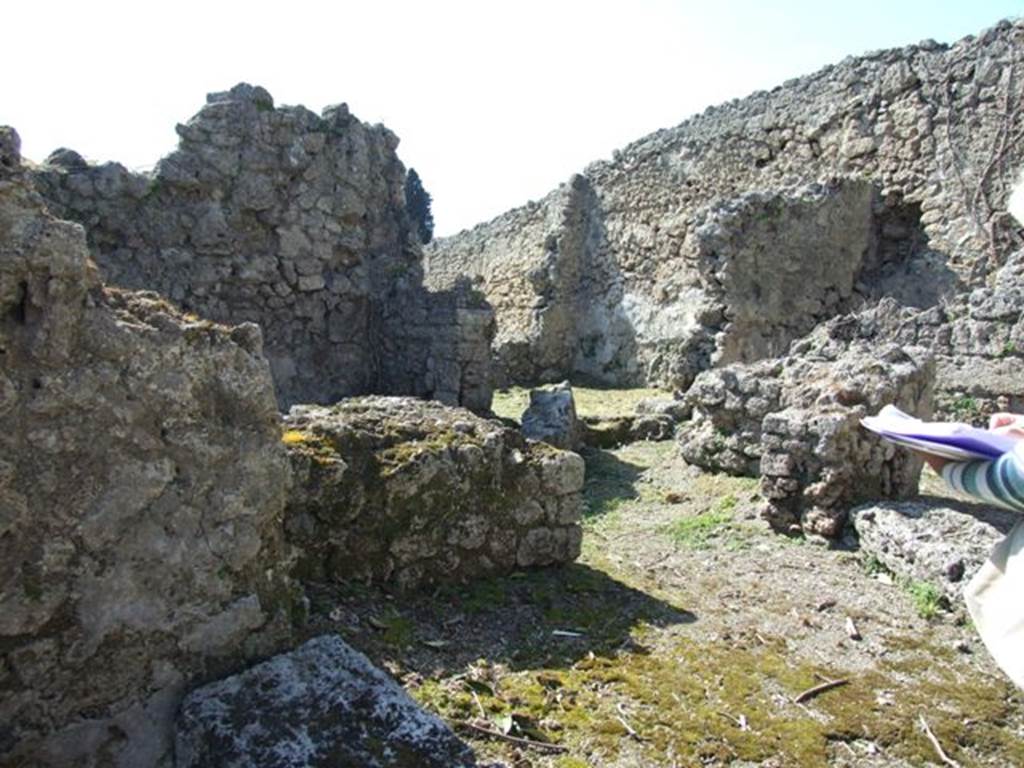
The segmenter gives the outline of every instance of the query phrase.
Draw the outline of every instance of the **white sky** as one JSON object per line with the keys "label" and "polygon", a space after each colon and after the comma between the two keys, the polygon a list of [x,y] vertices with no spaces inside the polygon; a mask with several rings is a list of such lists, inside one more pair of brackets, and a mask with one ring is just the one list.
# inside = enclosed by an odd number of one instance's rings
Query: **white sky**
{"label": "white sky", "polygon": [[541,196],[592,161],[659,128],[675,125],[704,107],[773,86],[853,54],[932,38],[946,43],[977,32],[1003,17],[1024,15],[1024,0],[672,0],[559,0],[510,2],[441,0],[239,2],[224,0],[157,2],[8,0],[0,17],[5,25],[0,53],[0,124],[12,124],[22,136],[24,155],[39,161],[59,146],[67,146],[96,161],[117,160],[132,168],[148,167],[175,147],[174,124],[185,121],[202,106],[206,92],[224,90],[241,81],[265,86],[279,104],[304,104],[315,111],[344,100],[364,122],[383,122],[403,139],[398,152],[405,164],[416,168],[432,196],[437,235],[449,234]]}

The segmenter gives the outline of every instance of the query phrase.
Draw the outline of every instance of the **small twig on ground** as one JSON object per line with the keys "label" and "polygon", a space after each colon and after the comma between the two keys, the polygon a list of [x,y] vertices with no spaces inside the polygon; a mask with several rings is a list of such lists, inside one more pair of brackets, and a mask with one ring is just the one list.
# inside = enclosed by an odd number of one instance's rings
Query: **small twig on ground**
{"label": "small twig on ground", "polygon": [[579,632],[575,631],[565,630],[553,630],[551,635],[555,637],[570,638],[579,638],[584,637],[584,633]]}
{"label": "small twig on ground", "polygon": [[846,631],[850,639],[857,641],[861,640],[862,636],[853,619],[849,615],[846,619]]}
{"label": "small twig on ground", "polygon": [[491,729],[476,725],[468,721],[452,720],[451,724],[456,727],[462,727],[487,736],[522,746],[562,753],[568,752],[568,748],[560,745],[543,742],[507,735]]}
{"label": "small twig on ground", "polygon": [[644,570],[649,570],[670,558],[676,552],[672,550],[655,559],[649,563],[643,564],[638,563],[637,565]]}
{"label": "small twig on ground", "polygon": [[736,724],[741,731],[745,731],[749,730],[749,726],[744,715],[741,714],[738,718],[731,715],[723,711],[717,711],[717,714],[728,719]]}
{"label": "small twig on ground", "polygon": [[639,734],[628,722],[624,717],[625,713],[621,703],[621,701],[616,707],[620,714],[616,718],[625,729],[630,737],[638,741],[643,741],[643,738]]}
{"label": "small twig on ground", "polygon": [[484,720],[488,719],[487,715],[477,694],[475,690],[470,690],[473,699],[477,706],[481,716]]}
{"label": "small twig on ground", "polygon": [[850,682],[845,679],[838,679],[836,680],[827,680],[820,684],[806,690],[794,698],[793,703],[800,704],[813,698],[827,691],[840,686],[846,685]]}
{"label": "small twig on ground", "polygon": [[942,761],[951,768],[961,768],[960,764],[948,756],[944,751],[941,745],[929,726],[923,715],[919,715],[919,720],[925,734],[933,746]]}

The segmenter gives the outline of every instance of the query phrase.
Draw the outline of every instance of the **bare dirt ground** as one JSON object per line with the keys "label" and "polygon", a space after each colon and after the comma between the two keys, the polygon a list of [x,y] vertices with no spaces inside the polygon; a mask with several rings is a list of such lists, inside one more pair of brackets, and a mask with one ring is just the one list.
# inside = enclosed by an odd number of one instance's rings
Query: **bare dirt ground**
{"label": "bare dirt ground", "polygon": [[314,596],[314,631],[336,631],[391,671],[422,704],[452,723],[476,749],[482,764],[540,768],[712,766],[989,766],[1024,766],[1024,698],[990,661],[961,605],[943,606],[927,585],[906,585],[865,560],[850,543],[838,547],[775,535],[758,519],[755,481],[705,474],[683,463],[671,441],[586,452],[588,514],[582,556],[576,564],[404,597],[354,587],[326,588]]}

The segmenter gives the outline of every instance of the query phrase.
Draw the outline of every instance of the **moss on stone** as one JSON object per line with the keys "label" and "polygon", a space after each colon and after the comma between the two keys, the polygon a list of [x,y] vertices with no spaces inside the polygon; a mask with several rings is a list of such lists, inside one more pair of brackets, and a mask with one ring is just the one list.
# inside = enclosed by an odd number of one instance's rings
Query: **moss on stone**
{"label": "moss on stone", "polygon": [[333,464],[342,459],[338,447],[333,440],[331,435],[321,434],[307,430],[289,429],[283,432],[281,441],[289,450],[312,459],[315,464]]}

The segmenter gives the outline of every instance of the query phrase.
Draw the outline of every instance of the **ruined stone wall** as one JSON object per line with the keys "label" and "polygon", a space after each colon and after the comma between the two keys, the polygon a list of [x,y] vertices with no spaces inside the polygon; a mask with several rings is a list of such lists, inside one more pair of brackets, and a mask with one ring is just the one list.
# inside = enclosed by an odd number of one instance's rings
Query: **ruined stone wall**
{"label": "ruined stone wall", "polygon": [[[426,263],[426,283],[437,291],[446,289],[467,277],[477,283],[489,301],[503,308],[495,340],[496,373],[501,383],[518,382],[536,383],[566,378],[574,369],[581,344],[608,345],[607,327],[587,341],[587,319],[593,312],[592,300],[606,301],[607,276],[597,263],[602,236],[598,221],[591,216],[595,208],[592,188],[583,176],[576,176],[541,202],[508,214],[466,235],[470,242],[459,258],[430,257]],[[433,245],[427,253],[439,253]]]}
{"label": "ruined stone wall", "polygon": [[691,463],[710,469],[761,477],[764,515],[776,529],[837,536],[841,531],[850,505],[859,501],[916,494],[921,459],[882,440],[860,427],[860,419],[891,403],[926,420],[932,414],[935,374],[934,355],[926,348],[892,343],[890,328],[905,323],[918,313],[887,298],[870,310],[833,319],[792,345],[787,356],[750,363],[735,363],[700,373],[684,399],[693,408],[693,418],[678,429],[677,436],[683,456]]}
{"label": "ruined stone wall", "polygon": [[977,288],[940,307],[885,318],[879,333],[902,344],[927,347],[935,353],[937,368],[936,411],[943,417],[987,426],[989,414],[998,411],[1024,411],[1024,379],[1021,375],[1024,349],[1024,251],[1017,251],[993,275],[989,285]]}
{"label": "ruined stone wall", "polygon": [[229,672],[287,642],[300,597],[288,578],[292,560],[280,522],[290,481],[269,369],[257,325],[224,326],[181,315],[158,295],[103,288],[80,226],[53,218],[24,177],[13,131],[0,128],[0,764],[43,766],[169,765],[173,717],[183,692],[196,680]]}
{"label": "ruined stone wall", "polygon": [[[1024,159],[1020,105],[1024,89],[1024,24],[1006,22],[948,47],[931,42],[847,59],[810,76],[708,110],[673,129],[658,131],[584,171],[593,193],[585,228],[599,232],[588,257],[611,266],[605,284],[590,293],[608,297],[608,317],[621,325],[598,357],[579,339],[575,368],[621,384],[640,380],[684,389],[718,352],[730,359],[729,340],[716,338],[723,325],[723,302],[701,279],[701,226],[732,208],[748,206],[750,191],[769,196],[839,176],[865,180],[876,192],[869,219],[842,223],[826,241],[830,250],[787,247],[807,232],[806,220],[784,203],[759,227],[762,246],[787,254],[792,286],[821,285],[823,276],[841,286],[850,276],[842,253],[856,254],[868,240],[867,262],[877,266],[857,294],[873,297],[889,294],[912,306],[927,307],[986,279],[1019,243],[1019,230],[1003,211],[1013,176]],[[549,310],[531,285],[504,278],[513,265],[541,263],[545,243],[565,236],[561,216],[565,193],[555,194],[428,248],[428,274],[442,275],[470,269],[488,276],[484,291],[497,309],[500,340],[528,346],[534,356],[543,356],[546,336],[541,329],[519,334],[506,319],[511,305],[541,327]],[[740,313],[757,311],[750,301],[733,308]],[[837,272],[822,274],[822,259]],[[833,301],[832,311],[843,312],[843,301]],[[753,226],[742,219],[738,232]]]}
{"label": "ruined stone wall", "polygon": [[[860,430],[856,419],[891,402],[920,417],[936,416],[986,426],[991,412],[1024,409],[1024,383],[1020,374],[1024,351],[1024,251],[1018,251],[993,275],[991,284],[977,288],[941,306],[923,309],[901,306],[891,297],[864,311],[836,318],[791,345],[783,356],[751,363],[735,363],[698,374],[684,401],[693,408],[693,419],[681,427],[677,436],[685,459],[704,468],[762,477],[763,488],[772,500],[766,511],[778,527],[801,526],[832,534],[839,529],[826,523],[842,519],[843,506],[854,500],[912,492],[916,475],[907,475],[907,454]],[[927,354],[935,364],[897,365],[901,350],[916,350],[908,361]],[[839,409],[833,391],[842,393],[843,407]],[[826,477],[824,484],[806,478]],[[824,497],[818,489],[831,488]],[[805,490],[813,486],[812,499]]]}
{"label": "ruined stone wall", "polygon": [[156,290],[189,312],[223,322],[257,322],[261,325],[280,403],[332,402],[345,395],[391,391],[489,407],[488,340],[479,330],[487,322],[454,310],[467,301],[458,295],[433,295],[423,289],[420,247],[404,208],[404,169],[395,152],[399,139],[384,127],[362,124],[343,105],[326,108],[320,116],[302,107],[277,107],[264,89],[241,84],[227,92],[210,94],[204,107],[188,123],[178,126],[179,148],[159,162],[152,174],[132,173],[114,162],[93,167],[70,150],[59,150],[32,174],[56,214],[84,224],[93,255],[107,281],[127,288]]}

